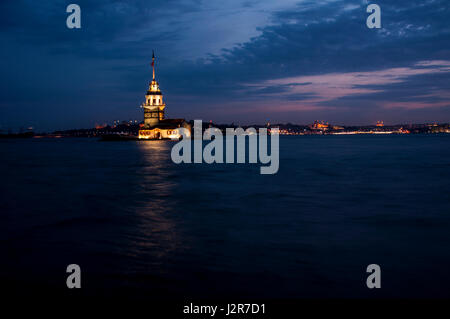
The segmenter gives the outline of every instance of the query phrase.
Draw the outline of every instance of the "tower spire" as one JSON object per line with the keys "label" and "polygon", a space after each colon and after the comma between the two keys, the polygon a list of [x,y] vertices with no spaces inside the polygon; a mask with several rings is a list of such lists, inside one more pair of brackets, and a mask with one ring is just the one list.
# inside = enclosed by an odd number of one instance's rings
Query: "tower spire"
{"label": "tower spire", "polygon": [[154,50],[152,50],[152,61],[151,65],[153,69],[153,81],[155,81],[155,59]]}

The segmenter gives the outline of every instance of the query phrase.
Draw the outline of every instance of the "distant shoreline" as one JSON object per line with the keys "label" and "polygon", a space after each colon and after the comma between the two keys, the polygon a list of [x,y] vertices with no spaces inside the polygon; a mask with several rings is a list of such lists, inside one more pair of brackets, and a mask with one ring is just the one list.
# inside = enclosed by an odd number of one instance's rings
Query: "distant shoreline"
{"label": "distant shoreline", "polygon": [[[362,135],[413,134],[421,134],[450,133],[450,123],[438,123],[385,125],[381,121],[376,125],[354,126],[338,126],[327,123],[317,121],[310,125],[302,125],[289,123],[285,124],[248,125],[228,124],[204,123],[203,130],[209,127],[214,127],[223,131],[227,128],[235,128],[242,127],[245,131],[248,127],[259,128],[279,128],[279,135]],[[37,138],[88,137],[101,137],[105,135],[117,135],[130,137],[137,136],[142,123],[123,122],[119,123],[121,124],[97,126],[95,128],[81,129],[58,130],[50,133],[44,132],[35,132],[31,131],[14,133],[9,132],[5,133],[0,131],[0,138],[28,138],[32,137]]]}
{"label": "distant shoreline", "polygon": [[[0,140],[18,140],[41,139],[95,139],[107,141],[156,141],[154,140],[144,140],[137,137],[130,136],[128,135],[122,136],[118,133],[118,138],[114,139],[111,138],[107,139],[103,139],[101,135],[95,136],[80,136],[64,135],[47,134],[43,135],[21,136],[16,136],[0,135]],[[305,137],[312,136],[372,136],[398,136],[425,135],[450,135],[450,133],[446,132],[442,133],[438,132],[436,133],[412,133],[408,134],[390,133],[359,133],[337,134],[330,133],[324,134],[280,134],[280,136],[287,136],[291,137],[296,136],[301,136]],[[157,141],[162,141],[166,140],[171,141],[170,139],[162,139]]]}

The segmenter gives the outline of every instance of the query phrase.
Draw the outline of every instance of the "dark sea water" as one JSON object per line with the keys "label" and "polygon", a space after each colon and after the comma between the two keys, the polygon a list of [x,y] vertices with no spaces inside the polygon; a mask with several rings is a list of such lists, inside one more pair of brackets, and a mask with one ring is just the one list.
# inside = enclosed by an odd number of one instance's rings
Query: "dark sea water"
{"label": "dark sea water", "polygon": [[[170,158],[171,142],[103,142],[93,139],[50,139],[0,140],[0,159],[1,187],[0,216],[1,282],[19,293],[30,291],[66,291],[66,266],[73,263],[80,265],[82,273],[82,293],[89,296],[176,297],[326,298],[331,297],[450,297],[450,135],[413,135],[409,136],[316,136],[280,137],[280,169],[277,175],[259,175],[260,164],[174,165]],[[382,289],[370,290],[366,287],[366,267],[374,262],[382,268]]]}

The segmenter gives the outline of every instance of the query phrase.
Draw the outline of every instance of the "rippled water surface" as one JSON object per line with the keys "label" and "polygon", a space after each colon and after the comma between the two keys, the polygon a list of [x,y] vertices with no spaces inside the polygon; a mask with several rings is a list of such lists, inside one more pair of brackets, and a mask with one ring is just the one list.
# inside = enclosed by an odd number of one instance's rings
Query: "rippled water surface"
{"label": "rippled water surface", "polygon": [[[66,266],[73,263],[81,265],[83,293],[88,295],[167,296],[189,297],[224,296],[281,298],[286,297],[450,297],[450,135],[415,135],[411,136],[309,136],[280,138],[280,169],[277,175],[259,175],[259,164],[174,165],[169,154],[174,142],[102,142],[92,139],[55,139],[1,140],[0,172],[2,177],[0,211],[1,280],[22,289],[44,287],[56,291],[65,289]],[[375,292],[366,288],[366,266],[373,262],[382,266],[382,289]]]}

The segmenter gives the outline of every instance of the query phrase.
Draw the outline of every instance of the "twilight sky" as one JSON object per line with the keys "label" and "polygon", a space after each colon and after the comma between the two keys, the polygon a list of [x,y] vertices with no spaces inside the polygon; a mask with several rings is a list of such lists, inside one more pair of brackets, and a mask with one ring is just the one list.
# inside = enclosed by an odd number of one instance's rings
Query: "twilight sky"
{"label": "twilight sky", "polygon": [[[286,122],[306,124],[316,120],[324,120],[334,124],[371,124],[383,119],[387,124],[401,123],[450,122],[450,5],[447,0],[225,0],[97,0],[93,1],[81,0],[1,0],[0,5],[0,33],[2,41],[0,52],[0,130],[32,126],[38,131],[87,127],[116,120],[143,119],[141,105],[151,77],[150,61],[152,48],[157,54],[157,79],[165,96],[167,117],[212,120],[219,123],[243,123]],[[382,29],[368,29],[366,25],[368,3],[376,3],[382,8]],[[81,6],[81,29],[67,29],[66,24],[66,8],[71,2]]]}

